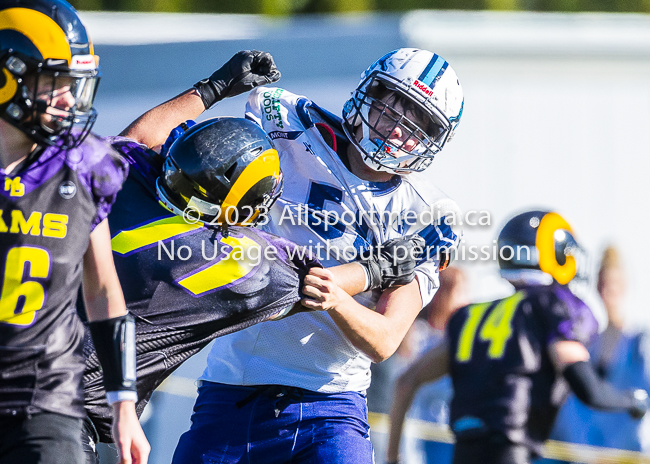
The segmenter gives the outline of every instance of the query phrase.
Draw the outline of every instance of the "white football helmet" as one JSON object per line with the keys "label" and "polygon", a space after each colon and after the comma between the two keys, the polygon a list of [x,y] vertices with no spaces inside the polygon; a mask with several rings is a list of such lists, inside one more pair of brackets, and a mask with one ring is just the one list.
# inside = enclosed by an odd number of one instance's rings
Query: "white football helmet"
{"label": "white football helmet", "polygon": [[411,48],[402,48],[389,53],[378,60],[362,73],[360,83],[343,108],[344,129],[349,139],[361,151],[365,163],[374,170],[402,174],[424,170],[429,166],[434,157],[452,137],[462,115],[464,98],[461,86],[454,70],[443,58],[428,51]]}

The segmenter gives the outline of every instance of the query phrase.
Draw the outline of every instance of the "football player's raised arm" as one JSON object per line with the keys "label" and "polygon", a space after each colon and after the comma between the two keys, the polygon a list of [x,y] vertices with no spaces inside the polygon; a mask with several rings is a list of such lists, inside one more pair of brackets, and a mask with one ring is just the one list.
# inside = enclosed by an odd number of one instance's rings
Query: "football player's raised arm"
{"label": "football player's raised arm", "polygon": [[113,407],[113,436],[118,449],[121,464],[147,464],[150,447],[138,421],[135,408],[135,331],[127,314],[124,299],[113,261],[108,221],[104,219],[91,233],[88,248],[84,255],[83,286],[84,301],[96,350],[104,372],[104,382],[107,393],[107,398]]}
{"label": "football player's raised arm", "polygon": [[198,92],[195,88],[191,88],[171,99],[151,109],[140,116],[121,132],[120,135],[136,141],[150,148],[155,148],[163,144],[171,131],[173,129],[185,121],[194,119],[201,115],[205,110],[204,104]]}
{"label": "football player's raised arm", "polygon": [[270,53],[253,50],[245,50],[237,53],[226,63],[209,77],[201,80],[188,90],[146,112],[129,125],[120,135],[137,141],[151,148],[158,147],[164,143],[171,130],[187,120],[191,120],[196,118],[219,101],[225,98],[235,96],[251,90],[255,87],[278,81],[280,77],[280,73],[277,69]]}
{"label": "football player's raised arm", "polygon": [[404,420],[413,400],[415,394],[422,385],[437,380],[449,371],[449,364],[447,343],[443,341],[440,345],[434,347],[413,363],[398,379],[395,384],[393,400],[390,412],[390,423],[387,456],[387,463],[396,463],[399,459],[399,449],[402,433]]}

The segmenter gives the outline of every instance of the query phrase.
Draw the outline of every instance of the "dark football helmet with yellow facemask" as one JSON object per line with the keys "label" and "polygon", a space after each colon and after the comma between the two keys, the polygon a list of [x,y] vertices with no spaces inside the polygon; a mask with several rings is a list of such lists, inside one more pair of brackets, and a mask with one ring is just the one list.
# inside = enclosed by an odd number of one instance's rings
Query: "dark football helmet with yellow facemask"
{"label": "dark football helmet with yellow facemask", "polygon": [[22,131],[39,145],[52,145],[59,144],[64,148],[72,148],[80,145],[91,129],[96,119],[96,112],[93,103],[99,78],[98,59],[94,54],[93,46],[77,13],[71,5],[62,0],[0,0],[0,117]]}
{"label": "dark football helmet with yellow facemask", "polygon": [[278,154],[271,140],[261,128],[251,121],[240,118],[213,118],[189,127],[178,136],[167,151],[162,172],[156,186],[158,198],[164,206],[189,222],[199,222],[224,227],[231,225],[255,225],[281,194],[283,183]]}
{"label": "dark football helmet with yellow facemask", "polygon": [[559,213],[548,211],[528,211],[520,214],[509,220],[501,231],[498,238],[499,258],[499,264],[502,276],[511,282],[524,281],[536,281],[541,284],[550,284],[553,280],[563,285],[569,284],[573,279],[587,279],[587,256],[585,251],[576,241],[573,230],[567,221]]}

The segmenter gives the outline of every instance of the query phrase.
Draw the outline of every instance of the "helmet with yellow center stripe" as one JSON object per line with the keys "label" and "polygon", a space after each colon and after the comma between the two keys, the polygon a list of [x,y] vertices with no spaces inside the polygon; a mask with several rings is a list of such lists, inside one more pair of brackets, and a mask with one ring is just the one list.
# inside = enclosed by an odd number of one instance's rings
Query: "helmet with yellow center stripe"
{"label": "helmet with yellow center stripe", "polygon": [[43,145],[59,144],[66,148],[78,146],[89,132],[96,118],[96,113],[93,103],[99,78],[98,59],[94,54],[93,46],[77,13],[71,5],[62,0],[0,0],[0,117],[25,133],[36,142]]}
{"label": "helmet with yellow center stripe", "polygon": [[535,282],[542,284],[549,284],[554,280],[564,286],[576,278],[587,278],[587,256],[585,251],[576,241],[573,230],[567,221],[559,213],[548,211],[530,211],[519,214],[508,221],[501,231],[498,238],[499,262],[502,277],[512,282],[522,281]]}
{"label": "helmet with yellow center stripe", "polygon": [[240,118],[213,118],[194,125],[181,134],[171,145],[164,162],[163,171],[157,182],[157,195],[162,204],[173,212],[184,217],[188,222],[202,222],[220,226],[235,225],[254,225],[281,194],[283,183],[278,154],[271,140],[261,128],[251,121]]}

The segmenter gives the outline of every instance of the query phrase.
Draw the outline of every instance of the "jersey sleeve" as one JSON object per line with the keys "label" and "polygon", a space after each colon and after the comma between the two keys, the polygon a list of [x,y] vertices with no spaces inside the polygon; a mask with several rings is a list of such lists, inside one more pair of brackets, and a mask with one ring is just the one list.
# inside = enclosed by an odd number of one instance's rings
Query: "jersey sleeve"
{"label": "jersey sleeve", "polygon": [[91,231],[107,217],[119,191],[128,174],[128,162],[114,150],[108,140],[90,134],[76,152],[71,152],[68,157],[69,162],[74,166],[81,182],[92,199],[96,210],[96,214],[91,226]]}
{"label": "jersey sleeve", "polygon": [[426,244],[424,253],[415,271],[418,280],[423,306],[429,303],[433,298],[439,286],[439,269],[444,269],[453,261],[457,254],[459,242],[462,232],[452,225],[446,223],[449,216],[443,216],[441,220],[432,223],[417,233],[424,238]]}
{"label": "jersey sleeve", "polygon": [[288,264],[297,274],[301,283],[312,267],[323,267],[323,266],[309,247],[300,246],[290,240],[258,230],[257,233],[264,237],[277,254],[277,258]]}
{"label": "jersey sleeve", "polygon": [[150,190],[155,189],[156,182],[162,171],[164,157],[145,145],[129,138],[116,136],[107,138],[111,145],[127,162],[131,173],[136,172],[140,175]]}
{"label": "jersey sleeve", "polygon": [[458,249],[462,234],[462,214],[456,202],[432,185],[430,181],[422,182],[422,177],[418,175],[414,178],[404,177],[413,186],[427,206],[422,210],[418,211],[418,222],[409,230],[407,234],[418,233],[425,241],[425,249],[416,269],[416,274],[422,299],[423,306],[430,302],[439,287],[439,271],[444,269],[453,262],[458,254]]}
{"label": "jersey sleeve", "polygon": [[246,106],[246,117],[261,126],[271,139],[291,139],[303,132],[311,122],[300,118],[308,118],[305,112],[295,111],[300,102],[309,103],[306,98],[292,93],[282,88],[268,87],[258,87],[251,91]]}
{"label": "jersey sleeve", "polygon": [[434,260],[428,261],[421,264],[416,268],[415,272],[422,300],[422,306],[425,306],[431,302],[440,285],[439,280],[438,262]]}
{"label": "jersey sleeve", "polygon": [[430,204],[430,212],[421,213],[423,228],[417,232],[425,241],[426,247],[421,262],[435,260],[443,260],[448,259],[448,262],[440,263],[443,269],[452,262],[457,255],[459,244],[463,234],[462,227],[462,214],[459,208],[455,202],[448,198],[443,198]]}

